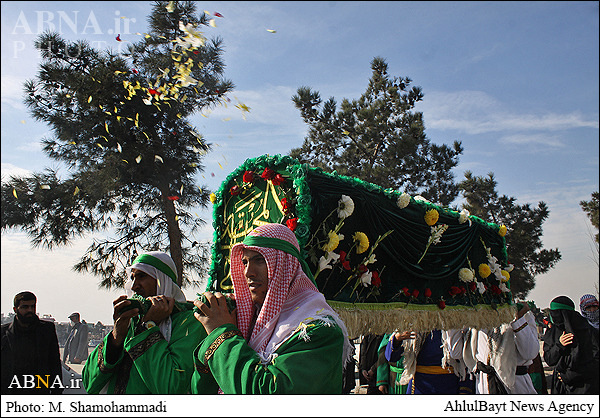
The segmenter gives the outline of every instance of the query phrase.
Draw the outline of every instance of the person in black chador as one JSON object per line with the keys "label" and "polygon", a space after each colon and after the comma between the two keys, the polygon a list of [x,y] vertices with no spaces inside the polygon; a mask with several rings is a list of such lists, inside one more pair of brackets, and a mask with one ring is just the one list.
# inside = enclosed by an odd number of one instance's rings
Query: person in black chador
{"label": "person in black chador", "polygon": [[586,320],[574,308],[574,302],[566,296],[559,296],[550,302],[550,314],[552,325],[545,333],[543,338],[544,342],[543,349],[545,362],[554,369],[551,384],[551,394],[599,394],[599,378],[598,347],[593,340],[591,327]]}
{"label": "person in black chador", "polygon": [[36,312],[36,297],[33,293],[26,291],[17,294],[14,298],[14,311],[16,315],[13,322],[2,325],[1,330],[1,374],[2,394],[18,395],[25,394],[61,394],[63,391],[61,378],[62,372],[57,335],[54,323],[38,319]]}

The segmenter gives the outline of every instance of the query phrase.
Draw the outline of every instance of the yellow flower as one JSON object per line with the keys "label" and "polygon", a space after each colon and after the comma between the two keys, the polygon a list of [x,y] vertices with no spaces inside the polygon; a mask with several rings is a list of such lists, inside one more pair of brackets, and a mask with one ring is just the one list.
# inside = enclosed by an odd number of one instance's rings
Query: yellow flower
{"label": "yellow flower", "polygon": [[328,235],[328,241],[322,248],[324,251],[329,252],[334,251],[338,246],[340,241],[340,237],[335,232],[331,231],[330,231]]}
{"label": "yellow flower", "polygon": [[491,273],[491,270],[488,264],[480,264],[478,268],[479,275],[483,278],[487,278]]}
{"label": "yellow flower", "polygon": [[509,281],[510,277],[510,276],[509,272],[505,271],[506,270],[501,270],[501,273],[503,277],[501,281],[502,282],[504,283]]}
{"label": "yellow flower", "polygon": [[424,218],[427,224],[427,225],[432,226],[436,224],[439,218],[439,214],[437,210],[433,209],[429,210],[425,214]]}
{"label": "yellow flower", "polygon": [[499,228],[498,233],[501,237],[504,237],[506,235],[507,231],[507,227],[505,225],[501,225]]}
{"label": "yellow flower", "polygon": [[356,232],[353,237],[353,241],[357,242],[357,249],[356,251],[358,255],[364,252],[368,249],[369,245],[369,240],[366,234],[362,232]]}
{"label": "yellow flower", "polygon": [[217,198],[215,194],[213,193],[211,193],[209,197],[211,203],[214,204],[216,202]]}

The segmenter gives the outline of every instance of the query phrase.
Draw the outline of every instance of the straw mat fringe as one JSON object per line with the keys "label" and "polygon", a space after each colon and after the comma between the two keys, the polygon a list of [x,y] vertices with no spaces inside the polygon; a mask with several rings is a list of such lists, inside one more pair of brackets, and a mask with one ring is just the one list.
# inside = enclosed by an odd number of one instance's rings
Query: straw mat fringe
{"label": "straw mat fringe", "polygon": [[444,330],[470,328],[481,329],[490,329],[512,321],[516,312],[514,305],[507,304],[499,306],[494,309],[487,305],[478,305],[473,307],[461,306],[448,306],[443,310],[438,308],[432,309],[418,309],[416,305],[411,305],[409,309],[400,307],[393,307],[387,308],[375,306],[371,304],[355,304],[328,300],[328,304],[333,307],[346,325],[351,339],[369,333],[381,334],[396,331],[412,330],[418,332],[426,332],[435,329]]}

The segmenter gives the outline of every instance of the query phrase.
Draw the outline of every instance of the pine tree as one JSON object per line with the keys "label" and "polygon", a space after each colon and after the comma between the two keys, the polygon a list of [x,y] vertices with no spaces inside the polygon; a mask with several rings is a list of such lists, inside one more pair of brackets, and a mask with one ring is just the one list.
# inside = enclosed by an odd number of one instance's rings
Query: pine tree
{"label": "pine tree", "polygon": [[[580,201],[579,203],[583,211],[585,212],[593,226],[598,230],[599,228],[599,201],[600,195],[597,191],[592,193],[590,201]],[[599,235],[597,232],[594,237],[597,245],[599,242]]]}
{"label": "pine tree", "polygon": [[209,23],[205,13],[197,17],[194,2],[161,2],[154,3],[149,19],[150,31],[124,53],[93,49],[86,41],[68,42],[55,33],[45,32],[34,42],[43,59],[36,79],[25,83],[26,103],[35,119],[48,123],[52,129],[52,137],[43,140],[43,149],[49,158],[67,166],[68,177],[62,180],[54,169],[23,177],[14,177],[2,185],[2,229],[20,227],[28,233],[33,244],[50,248],[70,242],[74,237],[101,231],[113,231],[118,237],[94,240],[74,269],[81,272],[88,271],[101,277],[101,287],[122,287],[125,277],[122,270],[139,252],[153,250],[169,251],[180,273],[180,284],[195,283],[194,274],[201,275],[207,267],[208,247],[193,240],[193,233],[205,223],[189,211],[194,207],[207,206],[209,191],[196,185],[194,176],[203,171],[202,161],[211,146],[188,120],[189,116],[205,108],[214,107],[226,100],[225,94],[235,86],[223,77],[222,39],[205,39],[199,28]]}
{"label": "pine tree", "polygon": [[327,171],[358,178],[384,187],[397,189],[412,194],[420,194],[429,201],[448,206],[459,193],[451,170],[458,164],[458,157],[463,151],[460,142],[455,141],[452,147],[433,145],[426,136],[422,113],[413,110],[417,102],[422,101],[423,95],[420,87],[410,87],[412,80],[407,77],[390,77],[387,64],[383,58],[376,57],[371,61],[372,75],[365,93],[357,100],[343,99],[339,112],[333,96],[321,105],[320,94],[307,87],[300,87],[292,98],[303,119],[310,127],[302,147],[291,150],[290,155],[302,162],[321,167]]}
{"label": "pine tree", "polygon": [[530,204],[519,205],[515,203],[516,199],[505,195],[499,196],[496,190],[496,183],[493,173],[489,173],[487,177],[474,177],[471,171],[466,171],[464,180],[458,184],[466,203],[462,207],[485,221],[507,226],[507,232],[505,237],[509,262],[515,267],[510,273],[511,291],[516,299],[525,300],[526,296],[535,287],[535,276],[548,272],[562,258],[558,249],[547,250],[543,248],[541,238],[543,234],[542,225],[549,215],[548,207],[543,201],[539,202],[537,208],[532,208]]}

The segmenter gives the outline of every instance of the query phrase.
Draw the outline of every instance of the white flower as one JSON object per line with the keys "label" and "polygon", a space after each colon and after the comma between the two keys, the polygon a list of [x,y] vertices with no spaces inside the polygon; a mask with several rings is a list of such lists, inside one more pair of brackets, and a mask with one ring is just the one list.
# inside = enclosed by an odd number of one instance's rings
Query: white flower
{"label": "white flower", "polygon": [[441,225],[433,226],[431,228],[431,235],[430,240],[433,245],[437,245],[440,241],[443,234],[448,228],[448,225],[444,224],[439,224]]}
{"label": "white flower", "polygon": [[366,271],[368,272],[363,273],[360,278],[361,284],[366,287],[370,285],[371,284],[372,274],[370,271]]}
{"label": "white flower", "polygon": [[466,222],[467,221],[469,222],[469,226],[471,226],[471,221],[469,217],[470,216],[470,212],[468,210],[464,209],[460,212],[459,221],[459,223],[462,224]]}
{"label": "white flower", "polygon": [[373,253],[364,263],[365,266],[369,264],[372,264],[376,262],[376,255]]}
{"label": "white flower", "polygon": [[407,207],[410,202],[410,195],[404,192],[399,196],[399,197],[397,201],[397,206],[401,209]]}
{"label": "white flower", "polygon": [[332,269],[332,266],[330,265],[331,261],[335,262],[339,259],[340,255],[333,252],[333,251],[327,253],[326,258],[325,256],[321,256],[319,260],[319,270],[317,271],[322,271],[326,269]]}
{"label": "white flower", "polygon": [[344,195],[343,194],[338,202],[338,204],[337,213],[339,218],[344,219],[351,215],[353,215],[352,214],[354,210],[354,203],[352,199],[348,196]]}
{"label": "white flower", "polygon": [[428,203],[431,203],[428,200],[420,195],[418,195],[414,197],[415,202],[416,201],[420,201]]}
{"label": "white flower", "polygon": [[504,270],[510,273],[514,269],[514,265],[513,264],[509,264]]}
{"label": "white flower", "polygon": [[499,288],[502,292],[508,292],[510,291],[505,284],[506,283],[500,283]]}
{"label": "white flower", "polygon": [[471,269],[467,268],[461,268],[459,271],[459,279],[464,282],[470,282],[474,280],[475,278],[474,273]]}
{"label": "white flower", "polygon": [[477,289],[481,295],[482,294],[485,292],[485,287],[483,283],[481,282],[477,282]]}

